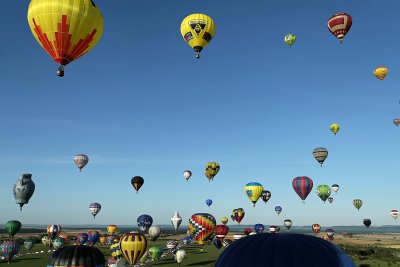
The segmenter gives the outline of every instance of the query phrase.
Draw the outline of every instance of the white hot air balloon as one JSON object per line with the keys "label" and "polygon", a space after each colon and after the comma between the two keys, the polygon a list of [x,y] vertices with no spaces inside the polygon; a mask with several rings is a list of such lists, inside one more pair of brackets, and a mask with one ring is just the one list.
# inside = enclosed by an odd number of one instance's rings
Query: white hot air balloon
{"label": "white hot air balloon", "polygon": [[161,233],[161,229],[160,227],[156,225],[152,225],[149,229],[149,235],[152,241],[154,241],[159,237]]}
{"label": "white hot air balloon", "polygon": [[76,165],[79,168],[80,172],[87,164],[89,160],[88,156],[87,156],[83,154],[79,154],[74,157],[74,161]]}
{"label": "white hot air balloon", "polygon": [[171,222],[174,227],[175,231],[178,229],[182,221],[182,218],[178,212],[175,212],[172,218],[171,217]]}
{"label": "white hot air balloon", "polygon": [[178,264],[179,267],[180,265],[180,264],[183,260],[185,258],[186,254],[185,250],[181,249],[180,249],[176,251],[175,257]]}
{"label": "white hot air balloon", "polygon": [[277,231],[276,226],[273,226],[273,225],[269,227],[269,232],[272,233],[276,233]]}
{"label": "white hot air balloon", "polygon": [[336,193],[337,193],[339,189],[339,185],[335,184],[331,186],[331,189]]}
{"label": "white hot air balloon", "polygon": [[390,212],[391,216],[395,219],[397,219],[397,218],[399,215],[399,211],[397,210],[391,210]]}
{"label": "white hot air balloon", "polygon": [[16,202],[16,203],[20,205],[20,210],[22,210],[23,205],[28,203],[33,194],[35,190],[35,185],[33,181],[32,180],[32,174],[25,173],[27,174],[22,174],[20,179],[17,180],[13,187],[13,194],[15,198]]}
{"label": "white hot air balloon", "polygon": [[188,181],[191,176],[192,176],[192,172],[189,170],[185,170],[183,173],[184,178]]}
{"label": "white hot air balloon", "polygon": [[289,230],[290,229],[292,225],[292,221],[290,219],[286,219],[284,222],[284,226]]}

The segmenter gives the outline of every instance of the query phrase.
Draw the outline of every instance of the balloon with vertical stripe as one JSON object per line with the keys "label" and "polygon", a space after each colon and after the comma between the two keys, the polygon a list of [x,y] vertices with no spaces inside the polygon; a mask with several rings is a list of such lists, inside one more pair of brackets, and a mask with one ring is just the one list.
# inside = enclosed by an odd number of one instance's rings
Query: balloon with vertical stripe
{"label": "balloon with vertical stripe", "polygon": [[148,246],[148,242],[146,238],[143,234],[137,233],[128,233],[130,234],[123,235],[120,240],[120,248],[122,252],[123,255],[128,262],[133,265],[136,264],[146,251]]}
{"label": "balloon with vertical stripe", "polygon": [[292,186],[294,190],[302,200],[304,202],[307,197],[311,191],[313,187],[313,183],[312,179],[306,176],[298,176],[300,177],[295,177],[292,182]]}
{"label": "balloon with vertical stripe", "polygon": [[81,266],[88,267],[105,267],[105,259],[103,253],[98,249],[94,247],[78,245],[79,246],[67,246],[62,248],[55,251],[52,256],[48,259],[47,267],[77,267]]}
{"label": "balloon with vertical stripe", "polygon": [[62,230],[60,225],[50,225],[47,227],[47,231],[48,235],[52,241],[54,239],[60,234]]}

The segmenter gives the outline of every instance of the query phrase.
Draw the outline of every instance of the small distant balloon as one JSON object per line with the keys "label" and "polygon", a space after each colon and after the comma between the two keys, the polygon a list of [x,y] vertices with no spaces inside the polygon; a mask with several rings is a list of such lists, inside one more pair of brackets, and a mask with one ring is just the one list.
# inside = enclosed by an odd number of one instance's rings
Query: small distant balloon
{"label": "small distant balloon", "polygon": [[284,38],[284,42],[291,47],[294,43],[296,40],[296,36],[293,34],[287,34]]}
{"label": "small distant balloon", "polygon": [[397,218],[399,215],[400,214],[398,210],[391,210],[390,212],[391,216],[395,219],[397,219]]}
{"label": "small distant balloon", "polygon": [[213,202],[211,199],[207,199],[206,201],[206,205],[209,206],[211,206]]}
{"label": "small distant balloon", "polygon": [[276,206],[275,208],[275,212],[279,215],[282,211],[282,207],[280,206]]}
{"label": "small distant balloon", "polygon": [[334,183],[331,187],[332,190],[336,193],[337,193],[339,189],[339,185],[335,184]]}
{"label": "small distant balloon", "polygon": [[352,18],[349,14],[345,13],[341,12],[343,13],[337,13],[331,17],[328,21],[327,25],[330,32],[339,39],[340,43],[342,43],[343,39],[350,29],[352,25]]}
{"label": "small distant balloon", "polygon": [[395,118],[393,121],[393,123],[397,126],[399,126],[400,124],[400,119],[399,118]]}
{"label": "small distant balloon", "polygon": [[322,168],[322,165],[326,159],[328,155],[328,150],[326,148],[322,147],[318,147],[313,150],[313,155],[316,160],[317,160],[320,164]]}
{"label": "small distant balloon", "polygon": [[386,76],[388,74],[388,70],[387,68],[383,66],[378,66],[380,67],[375,68],[373,72],[374,76],[380,80],[383,80]]}
{"label": "small distant balloon", "polygon": [[328,197],[328,199],[327,199],[329,203],[332,203],[334,199],[332,197]]}
{"label": "small distant balloon", "polygon": [[131,183],[134,188],[138,194],[139,189],[143,186],[144,182],[144,179],[140,176],[135,176],[131,179]]}
{"label": "small distant balloon", "polygon": [[79,154],[74,157],[74,161],[76,165],[79,169],[80,172],[85,166],[86,166],[89,161],[89,159],[87,155],[81,154]]}
{"label": "small distant balloon", "polygon": [[334,134],[335,135],[337,134],[340,129],[340,125],[336,123],[334,123],[330,125],[330,129]]}
{"label": "small distant balloon", "polygon": [[353,201],[353,205],[359,210],[363,204],[363,201],[360,199],[354,199]]}
{"label": "small distant balloon", "polygon": [[185,170],[183,173],[183,175],[187,182],[189,180],[192,175],[192,172],[189,170]]}
{"label": "small distant balloon", "polygon": [[101,205],[98,203],[91,203],[89,206],[89,210],[95,219],[95,216],[99,213],[101,209]]}

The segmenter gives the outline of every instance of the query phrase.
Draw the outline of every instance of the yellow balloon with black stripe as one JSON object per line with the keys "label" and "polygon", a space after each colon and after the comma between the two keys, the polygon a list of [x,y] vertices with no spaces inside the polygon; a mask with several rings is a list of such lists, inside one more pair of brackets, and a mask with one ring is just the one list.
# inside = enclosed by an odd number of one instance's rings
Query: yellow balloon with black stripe
{"label": "yellow balloon with black stripe", "polygon": [[249,199],[252,201],[253,205],[254,207],[256,203],[261,196],[262,195],[263,187],[260,183],[255,182],[251,182],[247,184],[246,185],[244,189],[244,190]]}
{"label": "yellow balloon with black stripe", "polygon": [[32,33],[37,41],[48,54],[60,65],[64,66],[88,52],[96,45],[103,33],[103,18],[100,10],[93,0],[31,0],[28,9],[27,19]]}
{"label": "yellow balloon with black stripe", "polygon": [[196,58],[200,58],[200,53],[209,43],[215,35],[215,25],[213,21],[208,15],[202,14],[196,13],[198,14],[192,14],[188,16],[182,21],[180,29],[182,36],[187,43],[193,48],[195,52],[197,52]]}
{"label": "yellow balloon with black stripe", "polygon": [[148,246],[148,242],[146,238],[143,234],[137,233],[131,233],[124,235],[121,237],[119,245],[123,255],[128,262],[133,265],[137,263],[141,257],[145,254],[146,251]]}
{"label": "yellow balloon with black stripe", "polygon": [[340,129],[340,125],[336,123],[334,123],[330,125],[330,130],[336,135]]}

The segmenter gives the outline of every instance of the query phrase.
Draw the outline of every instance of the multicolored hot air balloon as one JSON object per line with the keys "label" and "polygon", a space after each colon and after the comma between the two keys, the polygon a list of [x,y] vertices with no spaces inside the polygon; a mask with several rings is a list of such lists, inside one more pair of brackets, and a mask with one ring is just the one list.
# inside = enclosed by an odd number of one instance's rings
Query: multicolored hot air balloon
{"label": "multicolored hot air balloon", "polygon": [[318,147],[313,150],[313,155],[316,160],[320,163],[320,164],[322,168],[322,165],[326,159],[328,155],[328,150],[326,148],[320,147]]}
{"label": "multicolored hot air balloon", "polygon": [[182,221],[182,218],[178,212],[174,212],[174,214],[171,219],[171,222],[174,227],[175,231],[178,229]]}
{"label": "multicolored hot air balloon", "polygon": [[219,172],[220,168],[220,167],[219,163],[215,162],[208,162],[206,165],[205,170],[205,174],[209,181],[213,180],[213,179],[218,172]]}
{"label": "multicolored hot air balloon", "polygon": [[78,246],[66,246],[54,252],[50,257],[47,264],[47,267],[56,267],[63,266],[72,267],[76,266],[95,267],[105,267],[105,259],[103,253],[98,249],[94,247],[86,246]]}
{"label": "multicolored hot air balloon", "polygon": [[318,224],[313,224],[312,227],[313,232],[316,234],[318,234],[321,228],[322,227]]}
{"label": "multicolored hot air balloon", "polygon": [[64,244],[65,242],[66,241],[62,238],[58,237],[56,238],[52,241],[53,247],[56,250],[60,249]]}
{"label": "multicolored hot air balloon", "polygon": [[329,228],[328,230],[327,228],[325,232],[329,239],[333,239],[334,234],[335,234],[334,230]]}
{"label": "multicolored hot air balloon", "polygon": [[354,199],[353,201],[353,205],[359,210],[363,204],[363,201],[360,199]]}
{"label": "multicolored hot air balloon", "polygon": [[262,234],[265,229],[265,226],[262,224],[259,223],[254,225],[254,229],[257,234]]}
{"label": "multicolored hot air balloon", "polygon": [[206,201],[206,205],[209,206],[214,202],[210,199],[207,199]]}
{"label": "multicolored hot air balloon", "polygon": [[123,258],[123,255],[121,250],[120,249],[120,245],[118,241],[117,243],[115,243],[111,244],[110,249],[110,255],[116,260]]}
{"label": "multicolored hot air balloon", "polygon": [[77,242],[81,245],[83,245],[88,239],[88,234],[86,233],[79,233],[76,237]]}
{"label": "multicolored hot air balloon", "polygon": [[88,237],[87,241],[88,241],[90,246],[91,246],[95,245],[98,241],[100,237],[100,233],[99,232],[95,230],[92,230],[88,232]]}
{"label": "multicolored hot air balloon", "polygon": [[391,210],[390,212],[391,216],[395,219],[397,219],[397,218],[399,215],[400,214],[398,210]]}
{"label": "multicolored hot air balloon", "polygon": [[340,125],[336,123],[334,123],[330,125],[330,129],[334,134],[335,135],[337,134],[340,129]]}
{"label": "multicolored hot air balloon", "polygon": [[286,219],[284,222],[284,226],[289,230],[290,229],[292,225],[292,221],[290,219]]}
{"label": "multicolored hot air balloon", "polygon": [[364,218],[363,223],[368,229],[371,224],[371,220],[369,219],[365,219]]}
{"label": "multicolored hot air balloon", "polygon": [[137,218],[137,222],[138,226],[141,231],[147,231],[151,226],[153,222],[153,219],[150,215],[144,214],[142,215],[141,215]]}
{"label": "multicolored hot air balloon", "polygon": [[331,190],[329,186],[327,185],[319,185],[316,190],[317,195],[321,198],[321,199],[325,204],[325,202],[330,195],[331,194]]}
{"label": "multicolored hot air balloon", "polygon": [[103,31],[103,17],[99,8],[92,0],[73,1],[57,0],[31,0],[28,10],[28,22],[33,35],[37,41],[42,47],[52,58],[55,61],[61,65],[58,70],[57,75],[63,78],[64,74],[63,67],[73,61],[90,51],[97,43],[102,35]]}
{"label": "multicolored hot air balloon", "polygon": [[17,180],[13,187],[13,194],[16,201],[16,203],[20,205],[20,210],[22,210],[23,205],[28,203],[33,194],[35,190],[35,185],[31,178],[32,178],[32,174],[22,174],[20,179]]}
{"label": "multicolored hot air balloon", "polygon": [[92,214],[95,219],[95,216],[99,213],[101,209],[101,205],[98,203],[91,203],[89,206],[89,210]]}
{"label": "multicolored hot air balloon", "polygon": [[268,202],[268,201],[271,197],[271,192],[266,190],[263,190],[261,196],[261,197],[265,204],[266,203]]}
{"label": "multicolored hot air balloon", "polygon": [[327,25],[330,32],[339,39],[340,43],[342,43],[343,39],[350,29],[352,25],[352,18],[349,14],[343,13],[337,13],[331,17],[328,21]]}
{"label": "multicolored hot air balloon", "polygon": [[183,38],[193,49],[197,53],[196,58],[200,58],[200,53],[203,49],[212,39],[215,35],[215,25],[212,19],[208,16],[204,14],[191,14],[184,19],[181,24],[180,31]]}
{"label": "multicolored hot air balloon", "polygon": [[260,197],[263,191],[263,187],[260,183],[256,182],[250,182],[249,184],[248,182],[244,188],[244,190],[246,194],[253,204],[254,208],[256,203]]}
{"label": "multicolored hot air balloon", "polygon": [[220,220],[223,225],[227,225],[225,224],[230,220],[226,217],[222,217]]}
{"label": "multicolored hot air balloon", "polygon": [[387,68],[383,66],[378,66],[380,67],[375,68],[373,72],[374,76],[380,80],[383,80],[387,74],[388,73],[388,69]]}
{"label": "multicolored hot air balloon", "polygon": [[74,157],[74,161],[80,172],[81,172],[82,169],[86,166],[89,161],[89,159],[87,155],[81,154],[79,154]]}
{"label": "multicolored hot air balloon", "polygon": [[199,245],[204,245],[205,241],[212,235],[216,226],[216,221],[214,217],[210,214],[206,213],[197,213],[192,215],[189,219],[188,229],[190,233],[191,236],[196,240]]}
{"label": "multicolored hot air balloon", "polygon": [[19,249],[19,244],[18,242],[14,240],[9,240],[11,241],[7,241],[3,242],[0,246],[0,249],[8,263],[10,263],[12,258],[16,255]]}
{"label": "multicolored hot air balloon", "polygon": [[131,183],[134,188],[138,194],[139,189],[141,188],[144,183],[144,179],[140,176],[135,176],[131,179]]}
{"label": "multicolored hot air balloon", "polygon": [[112,235],[117,232],[118,228],[116,225],[110,224],[112,225],[108,225],[107,228],[107,232],[111,235]]}
{"label": "multicolored hot air balloon", "polygon": [[281,213],[282,209],[282,207],[280,206],[276,206],[275,208],[275,212],[279,215]]}
{"label": "multicolored hot air balloon", "polygon": [[328,199],[326,199],[330,202],[328,203],[332,203],[334,199],[332,197],[328,197]]}
{"label": "multicolored hot air balloon", "polygon": [[215,234],[221,242],[223,241],[225,237],[228,233],[229,231],[229,227],[225,225],[217,225],[215,228]]}
{"label": "multicolored hot air balloon", "polygon": [[336,193],[337,193],[339,189],[339,185],[335,184],[334,183],[331,187],[332,190]]}
{"label": "multicolored hot air balloon", "polygon": [[126,260],[132,265],[136,264],[139,260],[145,253],[147,249],[148,246],[148,242],[145,236],[139,233],[128,233],[130,234],[123,235],[121,239],[120,240],[120,248]]}
{"label": "multicolored hot air balloon", "polygon": [[393,123],[397,126],[399,126],[400,124],[400,119],[399,118],[395,118],[393,121]]}
{"label": "multicolored hot air balloon", "polygon": [[192,172],[189,170],[185,170],[183,173],[183,175],[186,180],[187,182],[192,175]]}
{"label": "multicolored hot air balloon", "polygon": [[5,225],[5,229],[8,234],[9,234],[10,238],[13,238],[16,233],[20,230],[22,225],[20,221],[14,220],[9,220]]}
{"label": "multicolored hot air balloon", "polygon": [[232,213],[232,214],[234,217],[234,221],[236,221],[239,225],[240,223],[244,217],[245,216],[245,212],[244,209],[240,208],[236,209],[234,209]]}
{"label": "multicolored hot air balloon", "polygon": [[312,179],[306,176],[301,176],[294,178],[292,182],[292,186],[294,190],[302,200],[303,202],[303,204],[305,200],[311,191],[313,187],[313,183]]}
{"label": "multicolored hot air balloon", "polygon": [[294,43],[296,40],[296,36],[293,34],[287,34],[284,38],[284,42],[291,47]]}
{"label": "multicolored hot air balloon", "polygon": [[154,241],[159,237],[161,233],[161,229],[160,227],[156,225],[151,225],[153,226],[149,227],[149,237],[150,237],[152,241]]}
{"label": "multicolored hot air balloon", "polygon": [[56,238],[61,233],[62,229],[60,225],[49,225],[47,228],[47,233],[50,239],[52,240]]}

